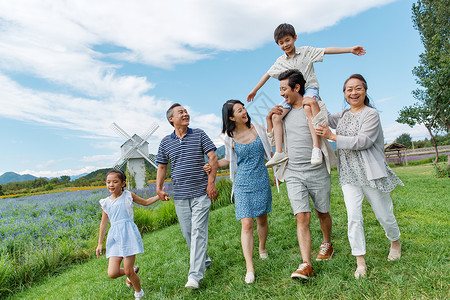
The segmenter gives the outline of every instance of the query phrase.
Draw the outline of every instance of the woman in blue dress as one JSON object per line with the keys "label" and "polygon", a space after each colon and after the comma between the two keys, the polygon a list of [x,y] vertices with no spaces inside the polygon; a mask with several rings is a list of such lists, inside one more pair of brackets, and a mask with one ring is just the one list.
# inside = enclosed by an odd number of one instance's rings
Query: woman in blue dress
{"label": "woman in blue dress", "polygon": [[271,149],[267,136],[266,130],[262,125],[257,123],[253,124],[242,102],[237,100],[228,100],[223,106],[222,112],[223,126],[222,133],[226,134],[225,139],[225,147],[226,151],[225,158],[218,161],[218,167],[230,166],[230,178],[233,183],[233,189],[235,201],[236,218],[241,221],[242,226],[241,235],[241,241],[247,272],[244,281],[248,284],[253,283],[255,279],[255,272],[253,264],[253,234],[254,218],[256,218],[259,241],[259,252],[260,258],[264,259],[268,257],[268,253],[266,249],[266,242],[268,231],[267,215],[271,210],[272,196],[268,172],[266,168],[264,159],[269,160]]}

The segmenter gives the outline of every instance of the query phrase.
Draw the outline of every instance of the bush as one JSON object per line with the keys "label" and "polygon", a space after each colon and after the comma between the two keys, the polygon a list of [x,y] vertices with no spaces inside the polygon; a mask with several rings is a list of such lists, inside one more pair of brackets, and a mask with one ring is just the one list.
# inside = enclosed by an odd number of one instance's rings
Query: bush
{"label": "bush", "polygon": [[433,164],[434,168],[434,173],[435,177],[439,178],[450,177],[450,167],[448,167],[446,163],[442,164],[438,164]]}

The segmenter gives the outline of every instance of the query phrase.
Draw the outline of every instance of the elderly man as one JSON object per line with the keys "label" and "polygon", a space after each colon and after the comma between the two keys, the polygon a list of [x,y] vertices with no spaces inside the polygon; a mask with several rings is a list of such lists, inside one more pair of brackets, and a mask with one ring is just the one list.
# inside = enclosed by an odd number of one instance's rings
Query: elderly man
{"label": "elderly man", "polygon": [[[311,211],[309,205],[309,195],[311,197],[320,222],[323,238],[319,253],[316,259],[318,261],[331,259],[333,252],[333,247],[331,241],[331,231],[332,221],[329,213],[330,207],[330,190],[331,186],[330,175],[330,166],[336,163],[336,159],[329,143],[325,139],[321,140],[322,145],[321,149],[325,156],[324,162],[319,165],[312,165],[310,161],[312,148],[312,138],[305,113],[303,109],[303,98],[305,82],[302,74],[297,70],[288,70],[279,75],[281,96],[293,107],[283,120],[284,146],[284,151],[288,154],[289,160],[282,163],[275,176],[281,181],[285,181],[291,206],[297,222],[297,234],[302,260],[297,270],[290,277],[307,279],[315,274],[311,264],[311,242],[310,221]],[[282,113],[282,106],[275,106],[266,117],[268,136],[274,146],[272,115]],[[322,113],[314,118],[313,124],[318,117],[327,118],[324,106]],[[310,105],[317,105],[314,109],[320,110],[316,101]]]}
{"label": "elderly man", "polygon": [[[157,192],[161,200],[165,200],[167,195],[163,189],[163,185],[169,161],[171,162],[171,177],[174,187],[174,202],[182,233],[190,249],[190,266],[186,288],[197,289],[207,267],[212,263],[207,253],[208,227],[209,210],[212,200],[217,199],[217,191],[215,185],[215,180],[217,168],[217,157],[215,153],[216,147],[203,130],[189,128],[190,116],[185,108],[176,103],[169,108],[166,114],[168,120],[174,128],[174,132],[162,139],[159,148],[156,161],[159,165],[157,171]],[[208,176],[203,169],[205,153],[208,157],[211,170]]]}

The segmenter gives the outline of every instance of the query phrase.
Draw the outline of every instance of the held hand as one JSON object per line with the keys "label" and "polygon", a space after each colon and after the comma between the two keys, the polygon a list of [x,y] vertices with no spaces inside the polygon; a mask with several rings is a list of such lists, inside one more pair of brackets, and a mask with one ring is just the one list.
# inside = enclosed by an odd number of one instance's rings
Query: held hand
{"label": "held hand", "polygon": [[282,105],[278,105],[274,107],[269,111],[269,112],[267,116],[267,118],[271,119],[272,115],[276,114],[281,115],[283,114],[283,109]]}
{"label": "held hand", "polygon": [[351,54],[352,53],[356,55],[361,56],[365,54],[366,52],[366,50],[361,46],[353,46],[351,50]]}
{"label": "held hand", "polygon": [[303,97],[302,104],[303,108],[306,105],[313,106],[316,102],[317,101],[312,98],[308,97],[304,98]]}
{"label": "held hand", "polygon": [[102,253],[102,245],[98,245],[96,249],[96,255],[98,259]]}
{"label": "held hand", "polygon": [[316,133],[316,135],[323,136],[325,138],[333,140],[333,134],[329,128],[328,125],[324,125],[320,123],[319,124],[318,123],[319,127],[315,129]]}
{"label": "held hand", "polygon": [[207,190],[207,194],[212,201],[215,201],[217,199],[218,195],[218,193],[216,187],[214,183],[208,183]]}
{"label": "held hand", "polygon": [[209,175],[211,171],[211,167],[209,163],[206,163],[203,167],[204,171]]}
{"label": "held hand", "polygon": [[255,99],[256,93],[257,92],[252,91],[252,93],[251,91],[247,97],[247,102],[249,102],[253,101],[254,97]]}
{"label": "held hand", "polygon": [[165,187],[162,188],[164,189],[157,191],[157,193],[161,201],[167,201],[171,198],[170,197],[165,191]]}

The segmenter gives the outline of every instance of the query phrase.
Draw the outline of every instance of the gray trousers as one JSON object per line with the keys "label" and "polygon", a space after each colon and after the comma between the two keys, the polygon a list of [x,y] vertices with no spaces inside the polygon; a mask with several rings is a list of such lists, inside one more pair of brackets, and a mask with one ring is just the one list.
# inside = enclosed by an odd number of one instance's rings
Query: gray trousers
{"label": "gray trousers", "polygon": [[211,264],[211,260],[207,254],[208,229],[209,213],[211,202],[210,198],[206,195],[200,197],[174,201],[177,215],[180,225],[181,231],[190,249],[190,267],[188,277],[200,282],[203,278],[205,270]]}

